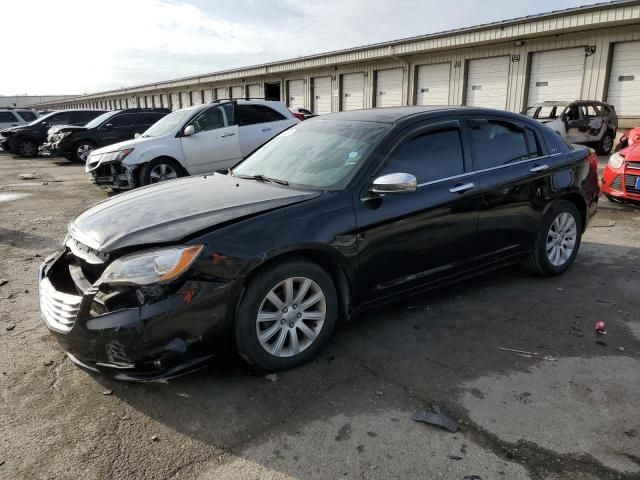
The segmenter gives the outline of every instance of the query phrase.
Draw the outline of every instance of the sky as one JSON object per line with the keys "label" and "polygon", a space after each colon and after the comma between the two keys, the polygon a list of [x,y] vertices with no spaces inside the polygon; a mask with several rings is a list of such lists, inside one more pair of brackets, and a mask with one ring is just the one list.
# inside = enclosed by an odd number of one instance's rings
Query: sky
{"label": "sky", "polygon": [[200,74],[430,33],[593,3],[587,0],[404,0],[56,0],[0,1],[0,29],[2,41],[2,67],[0,71],[0,94],[15,95],[83,94]]}

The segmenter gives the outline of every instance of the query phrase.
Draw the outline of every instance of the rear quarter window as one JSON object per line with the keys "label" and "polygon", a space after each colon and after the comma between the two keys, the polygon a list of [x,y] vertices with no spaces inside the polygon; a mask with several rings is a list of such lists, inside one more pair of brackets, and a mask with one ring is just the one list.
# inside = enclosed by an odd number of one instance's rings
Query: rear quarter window
{"label": "rear quarter window", "polygon": [[12,112],[6,111],[4,112],[0,112],[0,123],[9,123],[19,121],[18,118],[16,118]]}
{"label": "rear quarter window", "polygon": [[30,122],[37,119],[37,115],[33,112],[29,111],[17,111],[18,115],[24,120],[28,122]]}

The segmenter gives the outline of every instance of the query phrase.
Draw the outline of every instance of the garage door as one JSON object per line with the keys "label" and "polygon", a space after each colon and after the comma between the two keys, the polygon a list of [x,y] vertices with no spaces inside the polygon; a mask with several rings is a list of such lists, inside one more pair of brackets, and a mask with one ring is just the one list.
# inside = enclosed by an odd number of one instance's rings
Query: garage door
{"label": "garage door", "polygon": [[171,96],[171,106],[172,110],[178,110],[180,107],[179,99],[179,95],[176,93],[172,93]]}
{"label": "garage door", "polygon": [[223,87],[219,88],[216,88],[215,91],[216,95],[216,99],[220,100],[223,99],[227,99],[228,97],[227,93],[227,89]]}
{"label": "garage door", "polygon": [[635,116],[640,115],[640,42],[627,42],[615,44],[612,59],[610,79],[608,90],[607,99],[609,103],[613,104],[618,114],[622,116]]}
{"label": "garage door", "polygon": [[376,86],[375,107],[385,107],[398,106],[402,105],[402,91],[403,69],[391,69],[389,70],[381,70],[376,72]]}
{"label": "garage door", "polygon": [[234,99],[238,99],[243,98],[242,87],[240,86],[235,86],[231,88],[231,98]]}
{"label": "garage door", "polygon": [[247,89],[249,98],[263,98],[263,96],[261,93],[261,89],[259,84],[251,84],[253,85],[249,85]]}
{"label": "garage door", "polygon": [[575,48],[533,53],[531,57],[531,64],[527,102],[528,106],[534,105],[546,101],[573,101],[581,98],[582,85],[584,73],[585,53],[584,48]]}
{"label": "garage door", "polygon": [[153,106],[156,108],[161,107],[160,99],[160,95],[154,95],[153,98]]}
{"label": "garage door", "polygon": [[466,105],[470,106],[502,109],[506,109],[510,57],[505,56],[482,59],[478,59],[469,61],[468,66],[466,96]]}
{"label": "garage door", "polygon": [[427,65],[419,66],[417,70],[416,91],[416,105],[449,105],[449,99],[450,75],[451,63],[442,63],[444,64]]}
{"label": "garage door", "polygon": [[169,104],[168,95],[166,94],[161,94],[161,106],[166,107],[164,108],[169,108]]}
{"label": "garage door", "polygon": [[318,77],[312,79],[312,86],[313,90],[312,95],[312,108],[313,112],[319,115],[324,114],[331,113],[332,109],[331,100],[331,77]]}
{"label": "garage door", "polygon": [[304,80],[291,80],[287,82],[288,95],[287,99],[287,103],[290,108],[304,108],[305,105],[304,100]]}
{"label": "garage door", "polygon": [[364,109],[364,73],[355,73],[353,74],[346,74],[342,76],[341,84],[341,110],[347,110]]}
{"label": "garage door", "polygon": [[210,103],[213,99],[213,92],[211,88],[204,90],[204,99],[205,103]]}

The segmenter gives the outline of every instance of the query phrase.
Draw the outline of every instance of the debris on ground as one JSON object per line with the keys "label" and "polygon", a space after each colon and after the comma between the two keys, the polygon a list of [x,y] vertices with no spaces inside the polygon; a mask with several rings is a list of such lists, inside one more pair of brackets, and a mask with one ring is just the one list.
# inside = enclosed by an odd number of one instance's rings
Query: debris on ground
{"label": "debris on ground", "polygon": [[617,350],[621,352],[624,352],[625,351],[625,347],[621,346],[622,347],[617,347]]}
{"label": "debris on ground", "polygon": [[597,334],[603,335],[606,334],[606,323],[603,321],[598,321],[595,326],[595,330]]}
{"label": "debris on ground", "polygon": [[151,441],[156,442],[158,442],[159,441],[159,437],[157,435],[153,435],[152,437],[151,435]]}
{"label": "debris on ground", "polygon": [[6,331],[13,331],[11,330],[15,329],[16,325],[14,324],[10,325],[9,324],[6,328]]}
{"label": "debris on ground", "polygon": [[18,177],[21,180],[32,180],[37,178],[37,176],[33,173],[21,173],[23,174],[19,174]]}
{"label": "debris on ground", "polygon": [[8,280],[4,278],[0,278],[0,286],[2,286],[8,283]]}
{"label": "debris on ground", "polygon": [[498,347],[499,350],[515,353],[520,356],[527,358],[533,358],[541,360],[552,361],[557,361],[558,358],[548,355],[543,354],[538,352],[532,352],[513,349],[501,347]]}
{"label": "debris on ground", "polygon": [[447,455],[447,458],[451,460],[462,460],[463,457],[456,455]]}
{"label": "debris on ground", "polygon": [[54,364],[54,361],[53,360],[49,360],[45,362],[44,361],[44,366],[50,366]]}
{"label": "debris on ground", "polygon": [[612,227],[616,225],[616,224],[617,223],[612,221],[607,224],[596,224],[598,223],[590,224],[589,227],[592,228],[607,228]]}
{"label": "debris on ground", "polygon": [[463,480],[482,480],[480,476],[476,475],[470,475],[463,477]]}
{"label": "debris on ground", "polygon": [[272,382],[274,382],[278,381],[278,375],[276,374],[268,374],[267,376],[266,374],[264,378]]}
{"label": "debris on ground", "polygon": [[113,390],[106,390],[100,393],[103,395],[111,395],[113,392]]}
{"label": "debris on ground", "polygon": [[186,398],[190,398],[190,396],[186,393],[177,393],[176,395],[180,397]]}
{"label": "debris on ground", "polygon": [[415,413],[411,419],[417,422],[426,423],[439,426],[451,432],[456,432],[459,428],[458,422],[443,414],[440,408],[437,404],[433,404],[431,411],[420,411]]}

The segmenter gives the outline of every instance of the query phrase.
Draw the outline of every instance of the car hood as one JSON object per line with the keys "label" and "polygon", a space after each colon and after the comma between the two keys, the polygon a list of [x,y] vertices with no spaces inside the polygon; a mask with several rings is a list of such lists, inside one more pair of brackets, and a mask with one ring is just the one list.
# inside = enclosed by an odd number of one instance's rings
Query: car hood
{"label": "car hood", "polygon": [[317,197],[321,192],[296,189],[218,174],[173,180],[127,192],[94,205],[74,219],[69,228],[71,235],[78,241],[93,249],[106,253],[123,248],[178,241],[197,232],[250,216]]}
{"label": "car hood", "polygon": [[82,126],[72,125],[58,125],[53,127],[52,127],[48,130],[48,134],[55,134],[65,132],[74,132],[87,130],[87,128]]}
{"label": "car hood", "polygon": [[166,136],[160,137],[141,137],[109,145],[92,151],[92,155],[99,155],[120,150],[128,148],[134,148],[138,146],[156,143],[160,143],[166,140]]}

